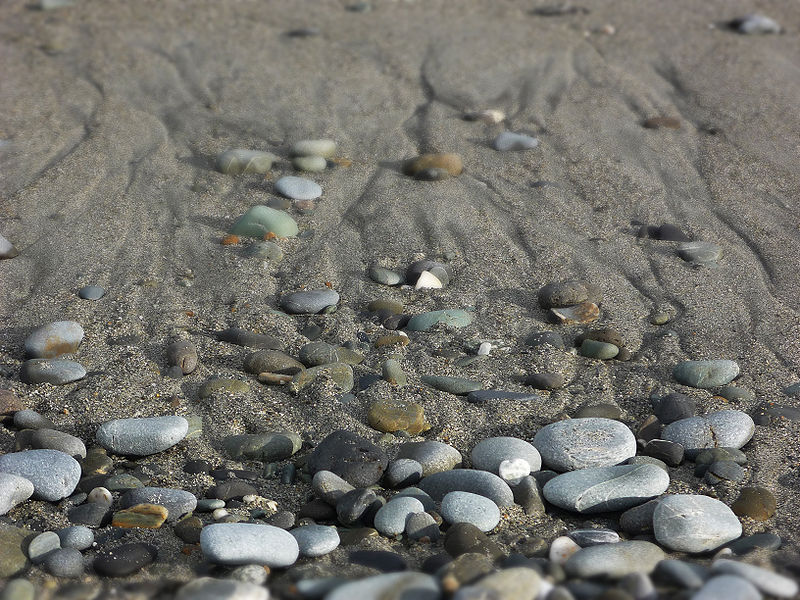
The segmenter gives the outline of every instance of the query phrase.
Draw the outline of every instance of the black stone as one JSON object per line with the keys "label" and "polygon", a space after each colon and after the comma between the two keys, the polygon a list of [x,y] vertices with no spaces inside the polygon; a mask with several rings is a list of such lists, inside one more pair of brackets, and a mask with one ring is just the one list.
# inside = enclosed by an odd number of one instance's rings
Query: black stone
{"label": "black stone", "polygon": [[357,488],[346,493],[337,500],[336,505],[336,511],[339,522],[346,526],[365,525],[370,525],[363,518],[367,515],[369,508],[379,499],[373,490],[366,488]]}
{"label": "black stone", "polygon": [[207,461],[200,459],[195,460],[191,460],[186,463],[183,468],[184,472],[191,474],[208,473],[211,469],[211,465]]}
{"label": "black stone", "polygon": [[445,553],[440,553],[429,556],[422,564],[421,567],[422,572],[429,574],[434,574],[444,566],[452,562],[453,560],[451,556]]}
{"label": "black stone", "polygon": [[454,558],[466,553],[471,552],[486,555],[493,559],[499,558],[505,554],[501,548],[483,532],[475,526],[469,523],[456,523],[448,529],[444,539],[444,548]]}
{"label": "black stone", "polygon": [[652,532],[653,515],[659,499],[654,499],[644,504],[629,509],[621,514],[619,521],[621,529],[625,532],[631,535],[639,535]]}
{"label": "black stone", "polygon": [[755,424],[760,425],[768,425],[788,421],[800,421],[800,408],[782,405],[778,405],[771,403],[763,403],[752,414]]}
{"label": "black stone", "polygon": [[158,553],[156,548],[148,544],[140,543],[129,543],[98,553],[94,560],[94,570],[101,575],[113,577],[127,576],[138,571],[155,560]]}
{"label": "black stone", "polygon": [[559,373],[535,373],[528,375],[524,382],[525,384],[541,390],[554,390],[562,388],[566,381],[564,376]]}
{"label": "black stone", "polygon": [[729,548],[737,555],[741,556],[757,549],[762,549],[775,550],[781,547],[782,541],[780,537],[773,533],[759,533],[744,537],[733,541],[725,546]]}
{"label": "black stone", "polygon": [[223,500],[240,499],[248,495],[258,495],[258,491],[251,485],[240,479],[232,479],[214,486],[207,493],[207,498],[213,498]]}
{"label": "black stone", "polygon": [[217,469],[210,471],[210,475],[217,480],[239,479],[250,480],[255,480],[259,477],[259,473],[250,470],[230,469],[223,469]]}
{"label": "black stone", "polygon": [[680,465],[684,457],[684,448],[681,444],[666,440],[658,439],[654,439],[647,442],[643,449],[643,455],[658,459],[670,466],[674,467]]}
{"label": "black stone", "polygon": [[72,524],[79,525],[85,525],[91,527],[102,527],[111,522],[112,513],[108,505],[97,503],[87,503],[72,508],[68,510],[68,519]]}
{"label": "black stone", "polygon": [[678,393],[671,393],[660,398],[651,398],[651,402],[654,414],[662,424],[668,424],[686,418],[695,416],[697,408],[695,400],[688,396]]}
{"label": "black stone", "polygon": [[665,223],[656,229],[654,237],[657,239],[665,241],[669,241],[688,242],[693,240],[683,232],[680,228],[673,224]]}
{"label": "black stone", "polygon": [[328,470],[338,475],[356,487],[366,487],[377,483],[382,476],[388,464],[388,457],[382,449],[368,440],[351,432],[344,430],[337,430],[326,437],[314,450],[309,456],[307,464],[309,471],[313,474],[322,470]]}
{"label": "black stone", "polygon": [[200,542],[200,535],[203,525],[201,520],[197,517],[193,516],[189,516],[181,520],[174,524],[173,528],[174,534],[187,544],[196,544]]}
{"label": "black stone", "polygon": [[330,522],[335,521],[337,517],[336,509],[321,499],[314,499],[309,502],[301,506],[297,514],[298,519],[303,518],[310,518],[317,522],[321,521]]}
{"label": "black stone", "polygon": [[399,572],[407,570],[408,566],[404,558],[396,553],[386,551],[370,550],[357,550],[349,553],[349,562],[378,570],[384,573]]}
{"label": "black stone", "polygon": [[738,482],[743,480],[746,474],[743,467],[732,461],[718,461],[710,464],[704,475],[704,482],[711,485],[716,485],[723,482]]}
{"label": "black stone", "polygon": [[295,526],[296,520],[294,515],[291,511],[280,511],[272,515],[266,519],[267,523],[274,526],[282,529],[289,530]]}

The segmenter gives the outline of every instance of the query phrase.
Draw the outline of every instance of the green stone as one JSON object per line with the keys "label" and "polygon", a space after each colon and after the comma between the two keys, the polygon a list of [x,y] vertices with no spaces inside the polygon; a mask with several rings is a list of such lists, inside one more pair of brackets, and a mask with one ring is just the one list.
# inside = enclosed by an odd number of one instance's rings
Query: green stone
{"label": "green stone", "polygon": [[613,344],[590,339],[584,339],[580,349],[580,355],[601,360],[608,360],[616,357],[619,353],[619,347]]}
{"label": "green stone", "polygon": [[292,165],[297,170],[309,172],[319,172],[324,171],[327,167],[327,162],[324,157],[316,156],[299,156],[292,159]]}
{"label": "green stone", "polygon": [[203,423],[202,417],[199,415],[186,415],[185,418],[187,419],[189,427],[188,426],[188,431],[184,439],[189,439],[199,437],[202,435]]}
{"label": "green stone", "polygon": [[134,489],[144,487],[144,485],[141,480],[132,475],[123,473],[109,477],[104,483],[104,487],[110,491],[120,491]]}
{"label": "green stone", "polygon": [[681,384],[697,388],[711,388],[726,385],[739,375],[739,365],[733,360],[698,360],[696,361],[685,361],[677,365],[673,370],[673,377]]}
{"label": "green stone", "polygon": [[298,361],[284,353],[276,350],[261,350],[247,356],[244,361],[243,367],[246,372],[257,375],[263,372],[266,372],[292,375],[305,369],[304,365]]}
{"label": "green stone", "polygon": [[361,354],[355,351],[345,347],[337,347],[336,352],[339,362],[341,362],[352,365],[356,365],[362,363],[365,357]]}
{"label": "green stone", "polygon": [[398,361],[394,359],[387,359],[382,366],[382,373],[383,379],[391,383],[399,386],[403,386],[407,384],[407,377]]}
{"label": "green stone", "polygon": [[212,379],[204,383],[200,388],[198,394],[201,399],[206,399],[219,392],[223,392],[235,395],[241,395],[249,392],[249,387],[247,383],[241,380],[222,378],[217,379]]}
{"label": "green stone", "polygon": [[265,174],[269,172],[273,163],[278,157],[268,152],[258,151],[243,149],[233,149],[220,154],[217,158],[216,167],[220,172],[235,175],[245,173],[250,173]]}
{"label": "green stone", "polygon": [[446,310],[433,311],[420,314],[412,317],[405,328],[412,331],[426,331],[440,323],[450,328],[460,328],[468,326],[472,321],[472,315],[467,311],[460,309],[444,309]]}
{"label": "green stone", "polygon": [[421,377],[422,382],[438,390],[458,395],[465,395],[471,392],[481,390],[483,387],[481,383],[473,380],[458,377],[442,376],[426,376]]}
{"label": "green stone", "polygon": [[258,238],[262,238],[270,232],[280,237],[295,237],[299,230],[297,224],[292,217],[285,212],[261,205],[256,205],[251,208],[235,222],[229,233],[234,235]]}
{"label": "green stone", "polygon": [[776,511],[777,503],[776,499],[770,490],[762,487],[755,486],[742,488],[739,498],[730,507],[736,515],[742,517],[749,517],[758,521],[765,521],[772,517]]}
{"label": "green stone", "polygon": [[376,312],[384,310],[391,314],[402,314],[404,308],[402,303],[389,299],[378,299],[369,303],[367,307],[369,311]]}
{"label": "green stone", "polygon": [[23,550],[23,542],[31,533],[31,531],[3,524],[0,524],[0,579],[9,578],[21,573],[28,567],[28,560]]}
{"label": "green stone", "polygon": [[352,367],[344,363],[331,363],[310,368],[295,375],[290,387],[293,392],[297,393],[313,382],[317,377],[322,376],[329,377],[343,392],[349,392],[353,387],[354,383]]}
{"label": "green stone", "polygon": [[281,461],[287,459],[299,450],[302,445],[302,439],[295,432],[265,432],[257,434],[243,434],[228,436],[223,441],[223,446],[228,456],[235,460],[247,459],[252,460],[259,460],[267,462]]}

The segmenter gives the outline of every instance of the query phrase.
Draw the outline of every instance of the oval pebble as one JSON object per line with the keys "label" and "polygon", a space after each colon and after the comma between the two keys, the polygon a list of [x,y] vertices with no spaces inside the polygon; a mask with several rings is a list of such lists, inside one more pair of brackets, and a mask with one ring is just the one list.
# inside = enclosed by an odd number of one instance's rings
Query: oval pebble
{"label": "oval pebble", "polygon": [[428,153],[405,161],[403,165],[403,171],[405,175],[416,176],[419,172],[431,169],[443,169],[453,176],[460,175],[463,170],[463,163],[461,158],[458,154],[448,153]]}
{"label": "oval pebble", "polygon": [[337,548],[340,543],[340,539],[335,527],[319,525],[307,525],[291,530],[289,533],[296,539],[298,546],[300,555],[307,557],[315,557],[322,556],[331,552]]}
{"label": "oval pebble", "polygon": [[35,384],[48,383],[54,385],[64,385],[82,379],[86,376],[86,370],[82,365],[75,361],[60,359],[50,359],[38,358],[25,361],[22,365],[20,372],[20,379],[25,383]]}
{"label": "oval pebble", "polygon": [[710,579],[692,596],[692,600],[762,600],[762,596],[754,586],[744,578],[732,575],[720,575]]}
{"label": "oval pebble", "polygon": [[291,293],[281,297],[280,301],[280,305],[283,310],[290,314],[317,314],[330,306],[334,306],[339,302],[340,298],[339,293],[331,289],[320,289],[318,290],[310,290]]}
{"label": "oval pebble", "polygon": [[217,564],[228,565],[260,564],[275,568],[284,568],[293,565],[299,555],[299,546],[295,537],[285,530],[269,525],[242,523],[216,523],[205,526],[202,530],[200,543],[203,554],[210,561]]}
{"label": "oval pebble", "polygon": [[25,478],[33,484],[34,490],[33,497],[37,499],[46,500],[55,502],[69,496],[75,490],[81,475],[81,469],[79,463],[72,457],[58,450],[41,449],[10,453],[0,456],[0,473],[7,473]]}
{"label": "oval pebble", "polygon": [[28,557],[34,564],[41,564],[47,556],[54,551],[61,548],[60,539],[56,533],[51,531],[47,531],[34,536],[28,543],[27,551]]}
{"label": "oval pebble", "polygon": [[50,574],[57,577],[72,578],[77,578],[82,576],[84,571],[84,565],[83,556],[79,550],[74,548],[60,548],[49,554],[44,560],[44,566]]}
{"label": "oval pebble", "polygon": [[424,600],[439,600],[441,596],[438,580],[434,576],[416,572],[402,572],[378,575],[343,584],[335,589],[325,596],[325,600],[399,600],[403,599]]}
{"label": "oval pebble", "polygon": [[569,576],[587,578],[603,576],[615,579],[621,578],[633,573],[649,573],[653,571],[658,563],[666,557],[664,551],[655,544],[645,541],[625,541],[613,544],[603,544],[581,549],[570,557],[563,567]]}
{"label": "oval pebble", "polygon": [[530,475],[531,471],[530,463],[526,460],[521,458],[503,460],[498,467],[498,475],[510,485],[516,485],[521,482],[524,478]]}
{"label": "oval pebble", "polygon": [[78,293],[78,296],[82,299],[95,301],[101,299],[105,294],[105,290],[101,286],[93,285],[89,285],[81,288]]}
{"label": "oval pebble", "polygon": [[620,537],[617,532],[609,529],[581,529],[568,532],[568,536],[583,548],[601,544],[616,543],[620,542]]}
{"label": "oval pebble", "polygon": [[93,567],[97,574],[112,577],[122,577],[137,572],[154,561],[158,554],[156,548],[148,544],[137,542],[125,544],[111,549],[104,549],[97,554],[93,562]]}
{"label": "oval pebble", "polygon": [[421,502],[415,498],[408,496],[394,497],[377,511],[374,520],[374,527],[382,534],[390,537],[402,534],[405,530],[407,521],[410,515],[425,512],[425,508]]}
{"label": "oval pebble", "polygon": [[675,421],[664,427],[660,435],[664,439],[684,446],[686,457],[695,458],[702,450],[717,447],[724,447],[737,449],[745,445],[753,436],[755,429],[755,425],[751,417],[742,411],[732,410],[722,410],[703,416],[692,417]]}
{"label": "oval pebble", "polygon": [[352,486],[369,486],[375,484],[382,476],[388,464],[388,458],[386,454],[381,448],[365,438],[346,430],[337,430],[330,434],[318,444],[307,460],[307,465],[310,471],[315,474],[319,471],[330,471],[343,479]]}
{"label": "oval pebble", "polygon": [[415,315],[407,322],[406,329],[413,331],[426,331],[439,324],[441,324],[448,328],[462,328],[468,326],[472,321],[472,316],[469,312],[459,309],[444,309],[446,310],[432,311]]}
{"label": "oval pebble", "polygon": [[252,206],[246,213],[239,217],[229,231],[231,235],[243,236],[261,239],[266,235],[270,233],[280,237],[295,237],[299,231],[297,224],[291,216],[283,211],[261,205]]}
{"label": "oval pebble", "polygon": [[708,242],[700,241],[682,243],[678,248],[678,254],[685,261],[701,265],[713,263],[719,259],[722,255],[722,249],[719,245]]}
{"label": "oval pebble", "polygon": [[490,499],[484,496],[464,491],[454,491],[446,494],[441,503],[441,514],[445,521],[451,524],[460,523],[470,523],[482,531],[487,532],[495,528],[500,520],[500,511],[497,505]]}
{"label": "oval pebble", "polygon": [[716,559],[712,565],[712,573],[734,575],[741,577],[751,583],[765,594],[781,598],[791,598],[797,595],[799,588],[798,583],[794,580],[758,566],[727,559]]}
{"label": "oval pebble", "polygon": [[31,497],[34,492],[34,486],[31,481],[22,476],[11,473],[0,472],[0,515],[4,515],[17,505]]}
{"label": "oval pebble", "polygon": [[[200,577],[187,583],[180,588],[175,596],[175,600],[269,600],[269,590],[258,583],[246,581],[238,581],[231,579],[217,579],[209,577]],[[262,567],[257,566],[255,568],[265,571]]]}
{"label": "oval pebble", "polygon": [[80,324],[74,321],[57,321],[42,326],[32,332],[25,340],[25,351],[28,358],[54,358],[64,354],[76,352],[84,336],[84,331]]}
{"label": "oval pebble", "polygon": [[295,142],[290,148],[290,156],[295,157],[309,157],[313,156],[327,158],[333,157],[336,153],[337,145],[335,141],[330,139],[309,139]]}
{"label": "oval pebble", "polygon": [[390,462],[385,473],[384,478],[385,485],[391,488],[399,488],[414,485],[420,481],[423,475],[423,466],[417,461],[412,459],[402,458]]}
{"label": "oval pebble", "polygon": [[568,471],[592,467],[612,466],[621,463],[635,455],[637,449],[635,436],[623,423],[609,419],[592,417],[566,420],[552,423],[544,427],[535,435],[532,443],[540,453],[544,465],[558,471]]}
{"label": "oval pebble", "polygon": [[192,372],[196,369],[198,362],[198,356],[196,347],[190,342],[186,340],[178,340],[168,345],[166,351],[167,363],[172,366],[176,366],[180,368],[182,374],[188,374]]}
{"label": "oval pebble", "polygon": [[49,449],[58,450],[76,458],[86,458],[86,448],[82,440],[65,432],[47,428],[43,428],[37,430],[31,437],[31,446],[36,449]]}
{"label": "oval pebble", "polygon": [[664,497],[657,503],[653,516],[653,528],[656,539],[660,544],[672,550],[693,553],[710,551],[741,536],[742,526],[737,517],[728,506],[718,500],[702,495],[677,494]]}
{"label": "oval pebble", "polygon": [[297,171],[314,172],[323,172],[327,167],[327,163],[326,159],[319,156],[299,156],[292,159],[292,165]]}
{"label": "oval pebble", "polygon": [[271,153],[262,151],[243,149],[232,149],[219,154],[216,160],[216,166],[217,170],[223,173],[234,175],[246,173],[265,174],[269,172],[273,163],[278,157]]}
{"label": "oval pebble", "polygon": [[295,176],[283,176],[275,182],[275,191],[288,198],[296,200],[313,200],[322,196],[322,188],[315,182],[309,179]]}
{"label": "oval pebble", "polygon": [[676,365],[673,371],[673,377],[680,383],[687,386],[703,389],[727,385],[737,377],[740,371],[739,366],[734,360],[697,360],[695,361],[685,361]]}
{"label": "oval pebble", "polygon": [[117,454],[137,456],[147,456],[161,452],[173,446],[183,440],[188,431],[188,421],[182,416],[163,416],[159,417],[118,419],[103,423],[97,430],[96,439],[99,444],[108,450]]}
{"label": "oval pebble", "polygon": [[61,548],[73,548],[80,551],[88,549],[94,542],[94,533],[88,527],[80,526],[73,526],[61,529],[56,532],[60,540]]}
{"label": "oval pebble", "polygon": [[480,471],[465,469],[454,469],[433,474],[421,480],[418,487],[427,493],[436,501],[440,501],[449,493],[455,491],[463,491],[487,497],[499,506],[511,506],[513,502],[513,492],[506,482],[496,475],[486,471]]}
{"label": "oval pebble", "polygon": [[476,445],[471,452],[470,458],[473,468],[492,472],[498,475],[500,466],[505,461],[515,459],[523,459],[529,466],[529,472],[534,472],[540,470],[542,461],[539,451],[530,443],[519,438],[504,436],[483,439]]}
{"label": "oval pebble", "polygon": [[509,131],[504,131],[497,136],[492,143],[495,150],[502,151],[524,150],[534,148],[538,146],[539,142],[537,138],[524,134],[516,133]]}
{"label": "oval pebble", "polygon": [[419,463],[422,467],[422,475],[426,476],[436,473],[449,470],[454,468],[462,463],[462,455],[458,450],[447,444],[434,440],[428,440],[421,442],[408,442],[400,446],[397,457],[399,459],[411,459]]}
{"label": "oval pebble", "polygon": [[149,487],[142,487],[125,492],[120,499],[120,507],[124,509],[133,507],[140,504],[150,504],[165,508],[168,510],[167,522],[177,521],[181,516],[194,511],[197,505],[197,497],[189,491],[169,488]]}

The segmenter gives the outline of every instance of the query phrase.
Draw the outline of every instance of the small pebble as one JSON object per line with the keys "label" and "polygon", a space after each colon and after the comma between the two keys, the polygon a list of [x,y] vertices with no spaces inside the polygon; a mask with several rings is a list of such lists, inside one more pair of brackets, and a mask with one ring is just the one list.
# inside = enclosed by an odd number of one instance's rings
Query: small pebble
{"label": "small pebble", "polygon": [[288,198],[296,200],[313,200],[322,196],[322,188],[312,180],[304,178],[292,176],[283,176],[275,182],[275,191]]}
{"label": "small pebble", "polygon": [[273,163],[278,157],[268,152],[243,149],[234,149],[221,153],[216,160],[216,166],[217,170],[223,173],[234,175],[250,173],[261,174],[265,174],[269,172]]}
{"label": "small pebble", "polygon": [[540,140],[528,135],[506,131],[501,133],[494,139],[493,144],[494,149],[500,151],[526,150],[534,148],[538,146]]}
{"label": "small pebble", "polygon": [[81,299],[90,300],[96,301],[100,299],[105,295],[105,291],[102,287],[95,285],[90,285],[83,287],[79,290],[78,294]]}

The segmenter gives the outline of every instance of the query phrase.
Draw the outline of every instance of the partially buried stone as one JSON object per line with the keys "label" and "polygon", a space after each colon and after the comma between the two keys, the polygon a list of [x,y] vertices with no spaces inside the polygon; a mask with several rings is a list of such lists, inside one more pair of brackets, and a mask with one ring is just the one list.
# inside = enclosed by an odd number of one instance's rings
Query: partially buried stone
{"label": "partially buried stone", "polygon": [[167,363],[171,366],[176,366],[180,368],[182,374],[188,374],[196,369],[198,361],[198,357],[196,347],[190,342],[186,340],[178,340],[168,345],[166,352],[167,358]]}
{"label": "partially buried stone", "polygon": [[591,467],[611,466],[619,464],[636,454],[636,439],[632,432],[623,424],[617,421],[601,418],[582,418],[561,421],[547,425],[536,434],[532,443],[540,451],[544,465],[559,471],[566,471]]}
{"label": "partially buried stone", "polygon": [[679,383],[692,387],[704,389],[726,385],[738,376],[740,371],[739,366],[734,360],[701,360],[685,361],[677,364],[673,370],[673,376]]}
{"label": "partially buried stone", "polygon": [[[47,449],[41,449],[10,453],[0,456],[0,474],[4,473],[18,476],[28,480],[34,486],[33,494],[34,498],[53,502],[58,501],[68,496],[75,490],[81,475],[80,465],[74,458],[60,451]],[[18,483],[18,490],[13,497],[18,497],[29,488],[22,483]]]}
{"label": "partially buried stone", "polygon": [[407,385],[407,378],[399,362],[394,359],[387,359],[382,366],[382,378],[390,383],[401,387]]}
{"label": "partially buried stone", "polygon": [[105,525],[110,522],[111,513],[108,504],[95,502],[88,502],[69,509],[67,513],[70,523],[78,525],[85,525],[89,527],[100,527]]}
{"label": "partially buried stone", "polygon": [[414,436],[431,428],[430,424],[426,420],[423,406],[417,403],[397,398],[380,398],[371,405],[368,411],[367,418],[369,425],[379,431],[390,433],[397,431],[405,431],[410,435]]}
{"label": "partially buried stone", "polygon": [[298,451],[302,445],[302,439],[295,432],[265,432],[258,434],[244,434],[228,436],[223,440],[223,446],[228,456],[235,460],[247,459],[268,462],[284,461]]}
{"label": "partially buried stone", "polygon": [[269,349],[278,350],[282,348],[282,343],[276,338],[270,335],[255,333],[236,327],[231,327],[215,334],[218,340],[236,345],[259,349]]}
{"label": "partially buried stone", "polygon": [[574,280],[551,283],[542,287],[538,293],[538,301],[541,307],[546,309],[551,308],[555,308],[566,307],[580,304],[590,299],[589,295],[589,291],[583,282]]}
{"label": "partially buried stone", "polygon": [[39,564],[43,562],[47,555],[61,547],[60,543],[60,539],[57,534],[51,531],[47,531],[39,534],[32,538],[28,544],[27,553],[30,560],[35,564]]}
{"label": "partially buried stone", "polygon": [[445,309],[447,310],[432,311],[412,316],[405,328],[412,331],[427,331],[436,325],[441,324],[449,328],[460,328],[468,326],[472,321],[472,316],[469,312],[459,309]]}
{"label": "partially buried stone", "polygon": [[438,600],[441,596],[438,580],[430,575],[414,572],[402,572],[400,573],[389,573],[368,577],[355,581],[344,583],[325,596],[325,600],[352,600],[356,599],[371,600],[383,599],[390,600],[412,599],[417,600]]}
{"label": "partially buried stone", "polygon": [[128,508],[142,504],[157,505],[166,509],[168,514],[166,518],[170,522],[175,522],[182,516],[195,510],[197,503],[197,498],[190,492],[178,489],[151,487],[143,487],[130,490],[123,494],[119,501],[122,508]]}
{"label": "partially buried stone", "polygon": [[261,205],[257,205],[252,207],[236,221],[229,231],[230,234],[255,238],[261,238],[270,233],[280,237],[295,237],[299,231],[297,224],[291,216],[280,210]]}
{"label": "partially buried stone", "polygon": [[500,151],[507,151],[531,149],[537,147],[539,143],[538,139],[529,135],[508,131],[504,131],[497,136],[493,142],[494,149]]}
{"label": "partially buried stone", "polygon": [[25,340],[25,353],[28,358],[54,358],[64,354],[76,352],[84,336],[84,331],[80,324],[74,321],[57,321],[42,326],[32,332]]}
{"label": "partially buried stone", "polygon": [[278,157],[271,153],[262,151],[242,149],[234,149],[221,153],[216,160],[216,166],[217,170],[223,173],[235,175],[246,173],[267,174],[270,170],[273,163]]}
{"label": "partially buried stone", "polygon": [[336,141],[329,139],[309,139],[296,142],[290,147],[290,156],[295,157],[317,157],[330,158],[334,156],[336,152],[337,146]]}
{"label": "partially buried stone", "polygon": [[427,385],[436,389],[442,391],[457,395],[465,395],[471,392],[479,390],[483,387],[481,382],[459,377],[422,375],[421,381]]}
{"label": "partially buried stone", "polygon": [[294,292],[281,297],[280,301],[280,305],[288,314],[315,314],[321,312],[329,306],[334,306],[339,302],[340,296],[334,289],[325,289],[311,290]]}
{"label": "partially buried stone", "polygon": [[101,299],[105,294],[105,290],[101,286],[93,285],[89,285],[81,288],[78,293],[79,297],[82,299],[95,301]]}
{"label": "partially buried stone", "polygon": [[716,262],[722,255],[722,250],[720,246],[709,242],[699,241],[680,244],[678,251],[679,256],[685,261],[702,265]]}
{"label": "partially buried stone", "polygon": [[353,486],[370,486],[377,482],[382,476],[388,464],[388,458],[383,450],[368,440],[354,433],[344,430],[339,430],[333,432],[320,442],[308,458],[307,465],[312,474],[323,470],[330,471],[341,477]]}
{"label": "partially buried stone", "polygon": [[575,324],[587,324],[596,321],[600,315],[599,307],[595,304],[591,302],[585,302],[577,305],[561,308],[550,308],[550,314],[555,322],[568,325]]}
{"label": "partially buried stone", "polygon": [[750,14],[743,17],[735,19],[731,24],[734,29],[743,34],[773,34],[781,33],[781,27],[776,21],[762,14]]}
{"label": "partially buried stone", "polygon": [[313,200],[322,196],[322,188],[312,180],[304,178],[292,176],[284,176],[277,180],[275,184],[275,190],[280,194],[288,198],[296,200]]}
{"label": "partially buried stone", "polygon": [[377,283],[391,286],[400,284],[402,281],[402,276],[398,273],[390,269],[380,266],[374,265],[370,267],[368,274],[371,279]]}
{"label": "partially buried stone", "polygon": [[38,358],[25,361],[20,371],[20,378],[24,383],[35,384],[48,383],[54,385],[64,385],[82,379],[86,376],[86,370],[82,365],[75,361],[60,359],[50,359]]}
{"label": "partially buried stone", "polygon": [[429,475],[420,481],[419,487],[437,501],[441,501],[448,493],[455,491],[464,491],[483,496],[490,499],[499,506],[511,506],[513,502],[513,494],[508,484],[498,476],[486,471],[480,471],[464,469],[454,469]]}
{"label": "partially buried stone", "polygon": [[525,384],[533,387],[536,389],[552,391],[562,388],[566,382],[565,377],[559,373],[535,373],[529,375],[525,380]]}
{"label": "partially buried stone", "polygon": [[19,252],[15,246],[8,240],[4,236],[0,235],[0,259],[8,259],[13,258],[19,255]]}
{"label": "partially buried stone", "polygon": [[696,403],[694,399],[683,394],[677,393],[671,393],[661,397],[652,397],[651,402],[653,409],[655,415],[662,424],[668,424],[676,421],[694,416],[696,411]]}
{"label": "partially buried stone", "polygon": [[602,544],[617,543],[621,540],[618,533],[609,529],[601,529],[581,529],[570,531],[567,535],[583,548]]}
{"label": "partially buried stone", "polygon": [[745,476],[745,471],[741,466],[732,461],[717,461],[708,466],[703,478],[704,482],[710,485],[716,485],[725,482],[738,482],[743,480]]}
{"label": "partially buried stone", "polygon": [[249,393],[250,388],[247,382],[236,379],[222,378],[215,378],[207,381],[201,385],[198,391],[198,397],[202,399],[209,398],[219,393],[224,393],[232,395],[243,395]]}
{"label": "partially buried stone", "polygon": [[160,417],[121,419],[109,421],[101,425],[96,434],[96,438],[99,444],[108,450],[117,454],[139,456],[147,456],[161,452],[180,442],[186,435],[188,431],[188,421],[182,416],[163,416]]}
{"label": "partially buried stone", "polygon": [[101,550],[96,556],[93,563],[94,570],[100,575],[112,577],[123,577],[137,572],[154,561],[158,554],[157,549],[149,544],[134,542],[108,549]]}
{"label": "partially buried stone", "polygon": [[283,256],[283,251],[279,245],[273,242],[265,241],[263,242],[257,242],[250,245],[243,252],[244,256],[251,258],[258,258],[276,262],[282,260]]}
{"label": "partially buried stone", "polygon": [[299,547],[296,539],[288,531],[268,525],[245,523],[218,523],[209,525],[202,529],[200,543],[203,554],[210,562],[223,565],[261,564],[274,568],[284,568],[293,565],[299,555]]}
{"label": "partially buried stone", "polygon": [[653,515],[653,527],[656,539],[662,545],[672,550],[693,553],[710,551],[741,536],[742,525],[730,508],[720,501],[707,496],[678,494],[665,497],[658,502]]}
{"label": "partially buried stone", "polygon": [[584,339],[580,348],[580,354],[583,356],[600,360],[609,360],[617,356],[620,350],[619,347],[613,344],[590,339]]}
{"label": "partially buried stone", "polygon": [[424,154],[412,159],[407,160],[403,165],[403,173],[410,176],[415,176],[420,172],[431,168],[443,169],[453,176],[460,175],[463,170],[463,165],[461,157],[457,154],[447,153],[435,153],[431,154]]}
{"label": "partially buried stone", "polygon": [[246,372],[257,375],[264,372],[293,375],[305,369],[304,365],[293,358],[282,352],[274,350],[261,350],[247,356],[243,363],[243,367]]}
{"label": "partially buried stone", "polygon": [[731,575],[719,575],[710,579],[704,584],[702,588],[692,595],[692,600],[761,600],[762,596],[752,584],[742,577]]}
{"label": "partially buried stone", "polygon": [[308,386],[319,377],[324,377],[328,378],[341,390],[346,393],[353,389],[354,384],[353,371],[351,365],[338,362],[325,365],[316,366],[297,373],[294,377],[289,387],[293,393],[298,393]]}
{"label": "partially buried stone", "polygon": [[660,129],[664,128],[669,129],[680,129],[681,125],[679,119],[672,117],[658,116],[646,119],[643,123],[643,127],[650,129]]}
{"label": "partially buried stone", "polygon": [[621,578],[632,573],[649,573],[653,571],[658,563],[666,557],[664,551],[655,544],[645,541],[626,541],[613,544],[604,544],[581,549],[570,557],[563,567],[569,576],[587,578],[603,576],[615,579]]}
{"label": "partially buried stone", "polygon": [[118,511],[112,516],[112,526],[123,528],[138,528],[157,529],[164,523],[168,516],[168,510],[163,506],[148,504],[138,504],[129,508]]}
{"label": "partially buried stone", "polygon": [[767,489],[763,487],[753,486],[742,488],[739,497],[732,503],[731,508],[735,514],[741,517],[748,517],[758,521],[765,521],[772,517],[776,511],[777,503],[775,496]]}
{"label": "partially buried stone", "polygon": [[310,172],[323,172],[327,167],[327,162],[324,157],[316,156],[299,156],[292,159],[292,165],[296,170]]}
{"label": "partially buried stone", "polygon": [[411,541],[420,541],[425,538],[432,542],[438,541],[440,534],[439,526],[431,515],[425,512],[410,514],[406,522],[405,531]]}

